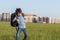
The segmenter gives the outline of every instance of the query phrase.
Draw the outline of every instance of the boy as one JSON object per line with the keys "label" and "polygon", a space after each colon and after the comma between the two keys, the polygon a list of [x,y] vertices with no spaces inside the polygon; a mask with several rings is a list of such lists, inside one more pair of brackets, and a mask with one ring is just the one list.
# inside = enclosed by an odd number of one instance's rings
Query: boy
{"label": "boy", "polygon": [[17,14],[16,18],[12,21],[16,20],[18,23],[18,29],[16,35],[16,40],[19,40],[19,37],[22,30],[24,34],[24,39],[22,40],[26,40],[27,38],[27,33],[25,24],[24,19],[22,15],[22,11],[19,7],[17,10]]}

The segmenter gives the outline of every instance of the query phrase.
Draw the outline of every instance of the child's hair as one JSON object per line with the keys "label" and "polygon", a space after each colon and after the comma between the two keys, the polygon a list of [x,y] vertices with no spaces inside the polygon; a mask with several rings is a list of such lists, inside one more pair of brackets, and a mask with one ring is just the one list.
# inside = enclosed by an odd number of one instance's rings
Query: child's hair
{"label": "child's hair", "polygon": [[21,13],[22,13],[22,12],[21,8],[16,8],[16,13],[19,13],[17,12]]}

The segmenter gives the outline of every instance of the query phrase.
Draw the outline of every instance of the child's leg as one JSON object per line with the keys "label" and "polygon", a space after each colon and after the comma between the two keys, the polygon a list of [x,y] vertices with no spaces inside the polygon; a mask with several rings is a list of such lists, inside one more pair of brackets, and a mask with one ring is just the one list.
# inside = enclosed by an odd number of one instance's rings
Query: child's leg
{"label": "child's leg", "polygon": [[16,40],[19,40],[19,38],[21,30],[19,27],[16,34]]}
{"label": "child's leg", "polygon": [[22,40],[27,40],[27,33],[26,29],[23,29],[24,37],[24,39]]}
{"label": "child's leg", "polygon": [[16,32],[18,30],[17,26],[16,28],[15,26]]}

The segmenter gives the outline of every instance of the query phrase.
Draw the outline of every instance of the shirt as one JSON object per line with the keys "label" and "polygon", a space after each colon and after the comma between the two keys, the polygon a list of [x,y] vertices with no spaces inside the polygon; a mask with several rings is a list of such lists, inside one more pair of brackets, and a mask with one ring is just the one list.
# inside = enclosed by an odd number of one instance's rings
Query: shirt
{"label": "shirt", "polygon": [[27,28],[25,26],[25,22],[23,16],[18,16],[17,18],[19,19],[18,26],[18,28]]}

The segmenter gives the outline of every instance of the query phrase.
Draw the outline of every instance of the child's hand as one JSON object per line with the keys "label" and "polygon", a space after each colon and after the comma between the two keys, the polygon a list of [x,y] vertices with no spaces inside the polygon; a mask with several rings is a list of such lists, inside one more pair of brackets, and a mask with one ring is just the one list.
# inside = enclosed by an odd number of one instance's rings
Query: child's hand
{"label": "child's hand", "polygon": [[19,19],[15,19],[17,20],[18,23],[19,21]]}

